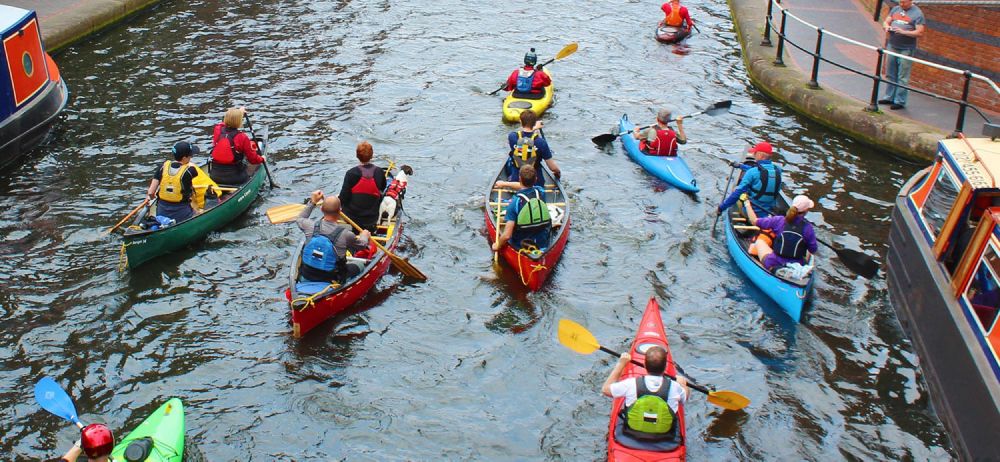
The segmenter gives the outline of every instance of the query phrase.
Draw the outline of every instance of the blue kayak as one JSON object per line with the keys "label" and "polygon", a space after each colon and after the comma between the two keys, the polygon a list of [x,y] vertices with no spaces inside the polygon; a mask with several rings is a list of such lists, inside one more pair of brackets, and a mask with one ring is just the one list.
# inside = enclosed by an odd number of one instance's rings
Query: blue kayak
{"label": "blue kayak", "polygon": [[[757,231],[736,229],[733,225],[747,225],[737,203],[724,213],[727,247],[731,256],[739,268],[757,287],[778,304],[781,309],[796,322],[800,321],[803,309],[811,293],[816,270],[811,270],[805,278],[799,279],[783,278],[765,269],[762,263],[754,256],[749,253],[748,247],[757,237]],[[815,265],[815,259],[812,255],[807,259],[810,264]],[[787,210],[786,204],[783,210]]]}
{"label": "blue kayak", "polygon": [[623,134],[620,138],[624,147],[630,158],[656,177],[683,191],[695,193],[699,191],[696,181],[686,163],[680,156],[652,156],[645,154],[639,150],[639,142],[631,134],[635,125],[628,119],[627,115],[622,115],[619,126],[619,133]]}

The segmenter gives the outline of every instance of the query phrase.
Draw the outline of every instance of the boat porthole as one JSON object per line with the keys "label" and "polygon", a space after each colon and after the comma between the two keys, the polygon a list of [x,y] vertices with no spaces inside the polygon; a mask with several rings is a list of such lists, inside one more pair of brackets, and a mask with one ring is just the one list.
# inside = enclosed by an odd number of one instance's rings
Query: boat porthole
{"label": "boat porthole", "polygon": [[33,64],[32,59],[29,53],[25,51],[22,56],[22,64],[26,75],[30,78],[33,74]]}

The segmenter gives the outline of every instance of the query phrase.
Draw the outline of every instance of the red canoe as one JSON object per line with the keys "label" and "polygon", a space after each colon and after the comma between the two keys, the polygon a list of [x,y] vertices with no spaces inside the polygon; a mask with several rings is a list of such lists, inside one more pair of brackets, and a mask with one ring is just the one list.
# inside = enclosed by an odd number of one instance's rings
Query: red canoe
{"label": "red canoe", "polygon": [[[608,461],[684,461],[686,456],[686,449],[684,444],[686,433],[682,405],[677,414],[681,444],[674,449],[660,452],[627,447],[618,441],[615,436],[615,430],[619,420],[620,412],[624,404],[624,398],[618,398],[613,401],[610,419],[608,437]],[[664,348],[668,353],[666,373],[676,377],[676,368],[667,342],[658,304],[655,298],[651,298],[648,303],[638,329],[637,335],[629,351],[633,360],[644,363],[644,356],[642,352],[646,351],[650,346],[657,345]],[[646,370],[629,362],[625,367],[619,380],[641,376],[646,374]]]}
{"label": "red canoe", "polygon": [[[553,220],[553,229],[549,248],[530,251],[523,249],[516,249],[508,244],[503,247],[500,253],[509,266],[517,270],[521,281],[531,291],[539,290],[561,257],[569,236],[570,220],[570,211],[566,197],[558,181],[543,167],[541,170],[545,178],[545,192],[544,201],[548,204]],[[507,181],[505,168],[502,168],[495,181],[491,182],[489,191],[486,195],[485,214],[487,235],[490,246],[496,241],[496,226],[498,202],[503,209],[516,192],[508,189],[497,189],[493,187],[496,181]]]}
{"label": "red canoe", "polygon": [[[371,258],[348,258],[355,265],[364,265],[360,274],[337,287],[330,285],[323,288],[323,284],[313,283],[313,287],[296,284],[304,241],[292,259],[291,267],[290,286],[286,293],[290,309],[294,337],[301,337],[321,323],[347,309],[369,292],[390,267],[391,261],[388,255],[380,250],[373,252]],[[380,227],[374,237],[384,244],[389,251],[394,253],[402,234],[402,216],[398,207],[395,217],[387,227]]]}

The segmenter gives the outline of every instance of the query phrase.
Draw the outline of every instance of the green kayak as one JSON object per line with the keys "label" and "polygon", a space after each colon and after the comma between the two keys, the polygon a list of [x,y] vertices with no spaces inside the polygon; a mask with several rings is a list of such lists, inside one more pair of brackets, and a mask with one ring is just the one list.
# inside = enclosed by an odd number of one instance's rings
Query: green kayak
{"label": "green kayak", "polygon": [[114,448],[111,455],[111,460],[118,462],[126,461],[135,462],[141,461],[158,462],[181,462],[183,458],[185,430],[185,421],[183,405],[180,399],[172,398],[162,405],[131,432],[118,444]]}

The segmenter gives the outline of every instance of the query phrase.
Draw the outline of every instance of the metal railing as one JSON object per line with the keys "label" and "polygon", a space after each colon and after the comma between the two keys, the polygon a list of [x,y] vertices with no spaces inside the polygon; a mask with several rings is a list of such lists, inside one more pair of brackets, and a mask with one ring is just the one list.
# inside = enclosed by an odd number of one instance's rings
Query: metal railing
{"label": "metal railing", "polygon": [[[818,78],[820,62],[824,62],[836,67],[873,80],[870,102],[866,110],[872,112],[878,112],[878,97],[880,85],[884,82],[901,87],[913,92],[929,96],[939,100],[957,104],[959,109],[955,125],[955,133],[963,132],[967,108],[974,109],[988,124],[992,124],[988,116],[974,104],[969,103],[968,99],[972,80],[982,81],[1000,97],[1000,87],[989,78],[969,71],[950,67],[899,54],[886,49],[859,42],[816,26],[794,15],[781,5],[779,0],[768,0],[765,28],[761,45],[772,46],[771,39],[772,30],[778,35],[778,41],[774,65],[784,66],[783,55],[787,44],[813,57],[809,86],[813,88],[819,88]],[[948,97],[907,85],[898,85],[883,78],[882,71],[887,55],[962,76],[964,77],[961,100]],[[826,36],[873,51],[877,53],[877,63],[873,73],[869,74],[830,60],[822,56],[823,41]],[[816,31],[815,51],[810,51],[788,39],[785,31],[789,18]],[[773,8],[780,9],[780,23],[775,31]]]}

